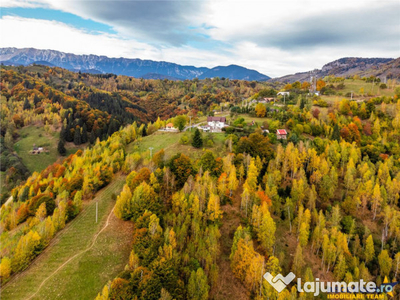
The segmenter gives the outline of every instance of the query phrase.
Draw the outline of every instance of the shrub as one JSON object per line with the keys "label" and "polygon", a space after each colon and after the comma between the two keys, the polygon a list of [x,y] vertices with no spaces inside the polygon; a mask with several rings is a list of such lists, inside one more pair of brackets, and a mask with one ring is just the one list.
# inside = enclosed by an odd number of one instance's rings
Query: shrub
{"label": "shrub", "polygon": [[189,137],[185,134],[185,135],[182,136],[180,140],[180,143],[184,145],[188,145],[190,141]]}

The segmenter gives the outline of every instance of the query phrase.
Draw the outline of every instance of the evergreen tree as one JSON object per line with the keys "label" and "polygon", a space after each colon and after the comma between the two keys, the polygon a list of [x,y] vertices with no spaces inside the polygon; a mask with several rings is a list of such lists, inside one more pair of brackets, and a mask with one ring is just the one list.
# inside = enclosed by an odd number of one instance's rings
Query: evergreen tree
{"label": "evergreen tree", "polygon": [[332,140],[336,140],[336,141],[340,142],[340,132],[338,124],[335,124],[335,125],[333,129],[332,138],[331,136]]}
{"label": "evergreen tree", "polygon": [[101,139],[102,137],[102,130],[101,128],[97,128],[95,131],[95,141],[97,138]]}
{"label": "evergreen tree", "polygon": [[301,110],[304,109],[305,105],[305,100],[302,96],[300,103],[300,108]]}
{"label": "evergreen tree", "polygon": [[118,128],[117,120],[116,120],[113,118],[110,122],[108,128],[108,130],[107,135],[110,136],[119,129]]}
{"label": "evergreen tree", "polygon": [[60,155],[65,156],[66,154],[65,141],[62,139],[60,139],[58,144],[58,148],[57,148]]}
{"label": "evergreen tree", "polygon": [[89,141],[92,146],[95,142],[96,140],[96,135],[94,130],[92,130],[90,134],[90,136]]}
{"label": "evergreen tree", "polygon": [[60,139],[63,139],[65,141],[67,138],[67,131],[65,127],[63,126],[65,125],[62,125],[60,133]]}
{"label": "evergreen tree", "polygon": [[107,124],[104,124],[103,129],[102,127],[102,131],[101,140],[105,140],[106,139],[108,135],[107,136],[108,132],[108,128]]}
{"label": "evergreen tree", "polygon": [[27,98],[26,98],[24,102],[23,108],[24,110],[28,110],[31,109],[31,105]]}
{"label": "evergreen tree", "polygon": [[147,128],[148,127],[144,126],[142,132],[142,137],[148,136],[147,135]]}
{"label": "evergreen tree", "polygon": [[67,125],[65,131],[65,141],[70,142],[72,142],[74,137],[73,136],[71,131],[71,127],[70,122],[67,122]]}
{"label": "evergreen tree", "polygon": [[78,126],[75,130],[74,139],[74,144],[76,145],[80,145],[82,143],[81,140],[81,134],[80,130],[81,131],[79,127]]}
{"label": "evergreen tree", "polygon": [[35,108],[37,105],[37,103],[41,102],[40,101],[40,99],[35,93],[33,101],[34,103]]}
{"label": "evergreen tree", "polygon": [[197,127],[194,133],[192,142],[192,146],[196,148],[201,148],[203,145],[203,141],[201,135],[201,134],[198,128]]}
{"label": "evergreen tree", "polygon": [[82,143],[86,143],[88,140],[87,128],[86,123],[84,123],[82,128],[81,141]]}

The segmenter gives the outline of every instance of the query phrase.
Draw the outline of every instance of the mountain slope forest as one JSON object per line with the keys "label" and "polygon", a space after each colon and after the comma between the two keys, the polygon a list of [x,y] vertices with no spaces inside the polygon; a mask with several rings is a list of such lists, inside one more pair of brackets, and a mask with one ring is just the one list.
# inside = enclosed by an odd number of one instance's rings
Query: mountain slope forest
{"label": "mountain slope forest", "polygon": [[[49,138],[54,132],[58,137],[56,147],[61,155],[72,152],[77,147],[93,144],[97,138],[104,140],[121,127],[136,121],[139,125],[162,120],[166,120],[176,115],[189,113],[197,115],[197,112],[207,113],[210,108],[218,107],[220,103],[231,104],[237,103],[244,97],[248,97],[266,86],[260,83],[225,79],[183,81],[177,82],[169,80],[146,80],[109,74],[103,75],[79,74],[62,69],[42,66],[33,66],[29,67],[2,67],[1,100],[2,109],[1,124],[1,155],[1,169],[6,180],[2,191],[1,202],[7,200],[10,195],[9,191],[19,182],[26,179],[29,171],[18,156],[19,141],[24,140],[21,132],[23,128],[41,128],[39,134]],[[32,149],[33,144],[28,144],[25,148]],[[27,150],[21,154],[28,156]],[[54,153],[53,163],[57,158]]]}
{"label": "mountain slope forest", "polygon": [[[304,281],[373,281],[380,285],[386,279],[390,282],[400,281],[400,88],[395,80],[383,90],[370,79],[318,78],[317,89],[323,95],[311,95],[311,85],[231,80],[220,78],[182,81],[137,79],[109,74],[81,74],[46,66],[2,67],[1,95],[2,163],[7,178],[0,184],[8,189],[0,214],[0,275],[4,299],[89,298],[98,300],[117,299],[315,299],[312,294],[298,292],[293,283],[279,294],[262,276],[268,270],[272,275],[294,273]],[[80,252],[59,259],[43,277],[37,276],[37,270],[46,263],[48,252],[57,251],[69,239],[68,230],[76,230],[76,224],[93,224],[94,202],[108,203],[108,220],[113,216],[121,220],[118,226],[131,232],[114,251],[120,255],[129,247],[130,254],[125,263],[106,275],[96,277],[87,266],[110,254],[104,243],[103,228],[93,227],[87,237],[97,249],[95,253],[85,252],[86,242],[80,248],[83,256],[75,261]],[[24,154],[17,155],[16,143],[24,139],[19,133],[30,126],[44,127],[44,132],[57,133],[60,156],[45,169],[31,173],[24,166]],[[207,133],[189,129],[187,124],[205,124],[207,115],[225,116],[229,125],[219,133]],[[364,89],[375,87],[376,94],[359,93],[358,97],[339,95],[335,98],[323,93],[355,82]],[[287,129],[287,139],[277,139],[276,129]],[[71,270],[78,267],[82,285],[72,288],[78,281]],[[177,131],[159,131],[171,122]],[[289,91],[290,95],[283,99],[276,94],[280,91]],[[73,144],[81,147],[64,157]],[[262,100],[270,96],[274,101]]]}

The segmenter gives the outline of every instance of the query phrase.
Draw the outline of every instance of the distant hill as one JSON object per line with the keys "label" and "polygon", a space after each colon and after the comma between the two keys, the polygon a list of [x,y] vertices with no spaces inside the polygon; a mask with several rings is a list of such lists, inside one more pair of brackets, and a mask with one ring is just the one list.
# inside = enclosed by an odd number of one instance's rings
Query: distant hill
{"label": "distant hill", "polygon": [[252,80],[261,81],[270,79],[270,77],[262,74],[254,70],[250,70],[240,66],[236,65],[231,65],[227,66],[221,66],[215,67],[206,72],[199,76],[199,79],[219,77],[223,77],[231,79],[236,79],[240,78],[243,80],[247,80],[251,81]]}
{"label": "distant hill", "polygon": [[21,49],[15,48],[0,48],[0,62],[6,65],[28,65],[39,61],[48,64],[64,68],[69,70],[95,73],[97,72],[131,76],[139,78],[146,78],[159,79],[170,78],[176,80],[180,80],[211,77],[224,77],[232,79],[247,80],[266,80],[271,78],[256,71],[247,69],[239,66],[216,67],[212,69],[203,67],[185,66],[173,63],[148,60],[121,58],[110,58],[105,56],[89,55],[78,55],[52,50],[42,50],[31,48],[25,48]]}
{"label": "distant hill", "polygon": [[175,81],[180,80],[180,79],[170,76],[160,74],[156,73],[148,73],[141,76],[141,78],[146,79],[159,79],[163,80],[164,79],[173,80]]}
{"label": "distant hill", "polygon": [[400,70],[399,66],[400,62],[400,58],[396,59],[390,58],[363,58],[349,57],[339,59],[324,65],[321,69],[317,69],[310,71],[298,73],[277,78],[270,79],[269,81],[290,82],[300,81],[301,82],[309,80],[311,75],[312,76],[319,78],[330,75],[334,75],[339,77],[343,77],[356,75],[365,76],[375,76],[391,78],[400,78]]}
{"label": "distant hill", "polygon": [[55,67],[55,65],[53,65],[53,64],[46,61],[36,61],[30,64],[31,65],[42,65],[51,67]]}

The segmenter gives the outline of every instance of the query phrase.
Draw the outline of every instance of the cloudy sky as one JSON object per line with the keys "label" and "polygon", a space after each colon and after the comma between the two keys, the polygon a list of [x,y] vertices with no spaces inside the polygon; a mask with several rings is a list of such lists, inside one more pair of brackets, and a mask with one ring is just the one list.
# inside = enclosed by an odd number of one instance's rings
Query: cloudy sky
{"label": "cloudy sky", "polygon": [[259,71],[273,77],[319,68],[330,61],[343,57],[400,57],[400,0],[338,0],[334,1],[298,0],[253,1],[249,0],[178,1],[78,0],[0,0],[1,13],[0,26],[0,47],[32,47],[40,49],[51,49],[78,54],[89,54],[168,61],[186,65],[213,67],[219,65],[236,64]]}

